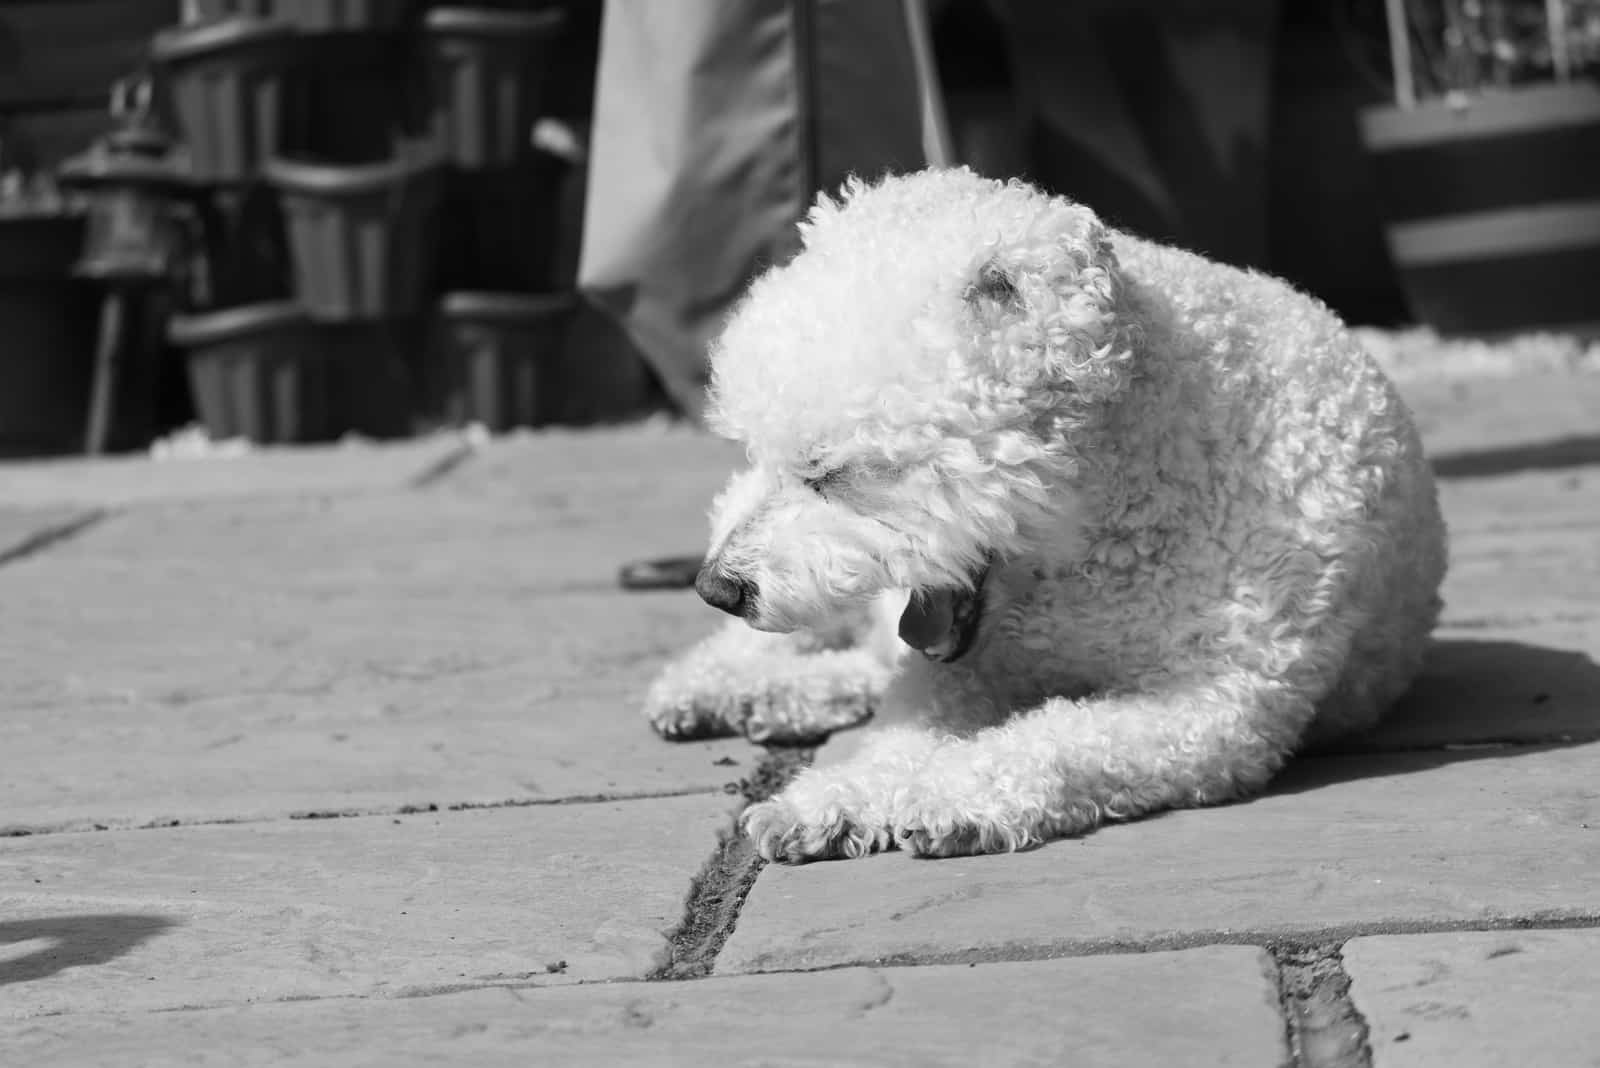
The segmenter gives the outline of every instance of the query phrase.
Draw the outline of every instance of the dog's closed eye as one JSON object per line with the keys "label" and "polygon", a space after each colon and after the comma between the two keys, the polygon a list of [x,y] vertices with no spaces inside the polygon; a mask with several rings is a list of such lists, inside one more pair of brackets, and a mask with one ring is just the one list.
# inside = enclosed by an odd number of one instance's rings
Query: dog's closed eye
{"label": "dog's closed eye", "polygon": [[885,461],[867,460],[856,460],[830,467],[814,465],[800,475],[802,483],[813,492],[825,498],[849,496],[855,500],[891,487],[905,472],[901,465]]}
{"label": "dog's closed eye", "polygon": [[825,496],[830,488],[837,489],[844,484],[849,474],[848,469],[841,466],[806,475],[802,479],[803,484],[817,494]]}

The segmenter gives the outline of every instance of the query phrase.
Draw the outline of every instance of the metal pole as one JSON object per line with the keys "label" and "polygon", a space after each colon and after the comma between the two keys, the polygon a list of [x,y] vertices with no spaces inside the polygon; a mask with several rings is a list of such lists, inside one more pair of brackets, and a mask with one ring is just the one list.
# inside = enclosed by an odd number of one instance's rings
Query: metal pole
{"label": "metal pole", "polygon": [[1555,79],[1559,82],[1570,81],[1571,73],[1570,57],[1567,48],[1567,14],[1565,0],[1546,0],[1547,29],[1549,37]]}
{"label": "metal pole", "polygon": [[947,167],[956,161],[934,51],[931,25],[925,0],[904,0],[903,5],[921,103],[924,148],[927,164],[937,167]]}
{"label": "metal pole", "polygon": [[1406,0],[1386,0],[1387,26],[1396,103],[1401,109],[1408,110],[1416,107],[1416,95],[1405,7]]}
{"label": "metal pole", "polygon": [[113,418],[122,352],[123,323],[128,292],[124,283],[113,279],[108,284],[101,308],[89,415],[84,448],[88,455],[101,455],[105,450]]}

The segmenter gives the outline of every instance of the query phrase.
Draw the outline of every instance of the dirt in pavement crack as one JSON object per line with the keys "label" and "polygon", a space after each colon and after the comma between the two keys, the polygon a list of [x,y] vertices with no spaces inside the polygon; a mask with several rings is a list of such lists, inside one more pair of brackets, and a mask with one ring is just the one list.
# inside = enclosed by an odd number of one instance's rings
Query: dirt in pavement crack
{"label": "dirt in pavement crack", "polygon": [[1280,992],[1294,1064],[1300,1068],[1371,1068],[1373,1062],[1368,1027],[1349,996],[1350,978],[1344,969],[1340,942],[1311,945],[1277,946],[1271,947],[1278,966]]}
{"label": "dirt in pavement crack", "polygon": [[[716,957],[735,926],[743,903],[764,864],[735,823],[721,833],[715,850],[691,884],[684,917],[670,939],[668,961],[650,974],[652,980],[674,980],[706,977],[711,971]],[[737,788],[746,805],[767,799],[783,788],[812,758],[814,750],[773,747],[748,778],[741,780]]]}

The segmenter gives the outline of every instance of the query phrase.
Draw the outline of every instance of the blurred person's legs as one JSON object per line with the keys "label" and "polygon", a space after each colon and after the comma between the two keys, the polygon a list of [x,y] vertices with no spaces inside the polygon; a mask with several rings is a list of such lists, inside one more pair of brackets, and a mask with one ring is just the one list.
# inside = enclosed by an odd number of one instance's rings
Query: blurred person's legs
{"label": "blurred person's legs", "polygon": [[993,0],[1010,44],[1017,101],[1023,113],[1031,177],[1053,191],[1089,205],[1109,222],[1157,240],[1182,245],[1226,262],[1264,267],[1266,259],[1266,147],[1278,0]]}
{"label": "blurred person's legs", "polygon": [[603,21],[579,284],[585,295],[618,320],[680,408],[698,417],[707,378],[706,348],[752,275],[795,251],[795,224],[819,190],[830,190],[851,172],[870,177],[923,165],[922,114],[902,2],[892,0],[607,0]]}

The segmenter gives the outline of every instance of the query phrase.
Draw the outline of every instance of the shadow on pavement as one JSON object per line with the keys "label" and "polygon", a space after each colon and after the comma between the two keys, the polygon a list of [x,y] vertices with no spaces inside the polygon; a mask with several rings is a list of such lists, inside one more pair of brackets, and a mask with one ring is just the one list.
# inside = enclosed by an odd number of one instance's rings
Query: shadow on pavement
{"label": "shadow on pavement", "polygon": [[0,986],[43,979],[69,968],[104,964],[128,952],[143,942],[159,935],[179,922],[169,917],[149,914],[92,914],[88,915],[68,915],[26,920],[0,922],[0,946],[22,942],[43,941],[48,944],[32,952],[0,962]]}
{"label": "shadow on pavement", "polygon": [[1600,435],[1571,436],[1548,442],[1442,455],[1434,458],[1432,464],[1436,476],[1443,478],[1465,478],[1503,475],[1529,470],[1562,468],[1600,463]]}
{"label": "shadow on pavement", "polygon": [[1509,757],[1600,741],[1600,666],[1585,653],[1512,641],[1454,639],[1434,641],[1419,679],[1373,732],[1314,750],[1290,764],[1268,792],[1291,793],[1351,779],[1420,771],[1466,760]]}

